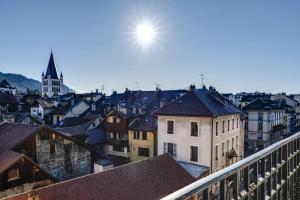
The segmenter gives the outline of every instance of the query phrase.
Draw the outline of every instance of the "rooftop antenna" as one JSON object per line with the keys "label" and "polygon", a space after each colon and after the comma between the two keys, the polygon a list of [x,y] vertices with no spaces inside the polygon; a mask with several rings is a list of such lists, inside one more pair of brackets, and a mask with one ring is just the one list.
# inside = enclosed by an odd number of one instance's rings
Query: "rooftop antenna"
{"label": "rooftop antenna", "polygon": [[203,87],[204,86],[204,82],[205,78],[204,79],[204,74],[203,73],[198,75],[199,77],[200,75],[201,81],[201,86]]}
{"label": "rooftop antenna", "polygon": [[160,89],[161,85],[158,83],[154,83],[156,88],[156,89]]}
{"label": "rooftop antenna", "polygon": [[105,86],[103,85],[101,85],[101,89],[100,90],[102,94],[103,94],[105,90]]}
{"label": "rooftop antenna", "polygon": [[135,82],[136,86],[136,89],[139,90],[139,86],[138,81]]}

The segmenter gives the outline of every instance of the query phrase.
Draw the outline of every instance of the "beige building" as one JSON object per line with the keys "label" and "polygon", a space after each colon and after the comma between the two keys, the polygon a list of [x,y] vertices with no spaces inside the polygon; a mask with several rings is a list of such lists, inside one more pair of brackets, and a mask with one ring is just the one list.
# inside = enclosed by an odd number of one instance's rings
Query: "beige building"
{"label": "beige building", "polygon": [[176,160],[200,166],[209,167],[212,173],[219,170],[241,159],[244,153],[244,139],[243,137],[244,133],[240,119],[241,111],[229,102],[224,99],[213,87],[208,90],[204,88],[200,90],[194,90],[166,105],[154,113],[158,116],[158,143],[157,147],[158,155],[165,153],[171,154]]}

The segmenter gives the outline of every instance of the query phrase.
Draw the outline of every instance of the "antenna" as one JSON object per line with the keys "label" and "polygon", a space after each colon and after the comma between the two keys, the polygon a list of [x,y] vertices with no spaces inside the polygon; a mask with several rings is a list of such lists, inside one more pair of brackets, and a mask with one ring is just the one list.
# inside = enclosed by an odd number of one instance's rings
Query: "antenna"
{"label": "antenna", "polygon": [[158,83],[153,83],[155,84],[155,88],[158,89],[160,89],[161,85]]}
{"label": "antenna", "polygon": [[137,80],[135,83],[136,85],[136,89],[139,90],[139,84]]}
{"label": "antenna", "polygon": [[204,79],[205,81],[204,74],[202,73],[197,76],[200,76],[201,80],[201,85],[203,88],[204,84]]}
{"label": "antenna", "polygon": [[101,89],[100,90],[102,94],[103,94],[105,90],[105,86],[103,85],[101,85]]}

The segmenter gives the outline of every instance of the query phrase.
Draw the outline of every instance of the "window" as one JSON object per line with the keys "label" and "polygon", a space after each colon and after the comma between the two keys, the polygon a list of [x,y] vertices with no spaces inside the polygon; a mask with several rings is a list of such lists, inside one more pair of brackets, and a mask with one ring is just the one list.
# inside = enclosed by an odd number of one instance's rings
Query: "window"
{"label": "window", "polygon": [[237,118],[237,128],[239,128],[239,118]]}
{"label": "window", "polygon": [[196,122],[191,122],[191,136],[198,136],[198,123]]}
{"label": "window", "polygon": [[134,131],[134,139],[138,140],[139,138],[139,131]]}
{"label": "window", "polygon": [[219,122],[216,122],[216,136],[218,136],[218,135],[219,129],[218,131]]}
{"label": "window", "polygon": [[259,113],[258,116],[259,120],[263,120],[263,113]]}
{"label": "window", "polygon": [[236,149],[238,150],[239,143],[238,136],[236,136]]}
{"label": "window", "polygon": [[55,147],[55,143],[53,142],[52,142],[49,144],[50,148],[50,154],[54,154],[56,151]]}
{"label": "window", "polygon": [[173,156],[173,143],[168,143],[168,153]]}
{"label": "window", "polygon": [[232,130],[234,130],[235,124],[234,123],[234,119],[232,119]]}
{"label": "window", "polygon": [[222,146],[222,156],[226,155],[225,154],[225,145],[223,141]]}
{"label": "window", "polygon": [[13,169],[12,169],[8,171],[8,176],[7,174],[8,178],[8,182],[9,181],[15,180],[20,178],[19,173],[19,169],[17,168]]}
{"label": "window", "polygon": [[230,120],[228,120],[228,133],[230,130]]}
{"label": "window", "polygon": [[120,118],[118,116],[116,119],[116,123],[120,124],[118,123],[120,123]]}
{"label": "window", "polygon": [[164,153],[167,153],[171,155],[175,158],[177,157],[177,145],[172,143],[164,143]]}
{"label": "window", "polygon": [[167,133],[169,134],[173,134],[174,132],[174,121],[169,121],[168,119],[167,124]]}
{"label": "window", "polygon": [[138,148],[138,156],[149,157],[150,153],[149,155],[149,148]]}
{"label": "window", "polygon": [[258,132],[258,136],[257,134],[258,139],[263,139],[263,135],[262,132]]}
{"label": "window", "polygon": [[232,150],[234,147],[234,138],[232,138]]}
{"label": "window", "polygon": [[114,117],[112,116],[108,116],[106,121],[108,122],[106,123],[113,123],[114,121]]}
{"label": "window", "polygon": [[230,142],[231,141],[227,140],[227,152],[229,152],[230,146]]}
{"label": "window", "polygon": [[226,132],[225,131],[225,121],[223,121],[222,124],[222,133]]}
{"label": "window", "polygon": [[217,162],[218,158],[218,145],[215,146],[215,152],[216,150],[215,154],[215,158]]}
{"label": "window", "polygon": [[147,140],[147,132],[145,131],[143,131],[142,136],[142,140]]}
{"label": "window", "polygon": [[191,146],[190,149],[190,160],[194,162],[198,162],[198,147],[195,146]]}
{"label": "window", "polygon": [[263,129],[263,125],[260,121],[258,124],[258,130],[262,131]]}

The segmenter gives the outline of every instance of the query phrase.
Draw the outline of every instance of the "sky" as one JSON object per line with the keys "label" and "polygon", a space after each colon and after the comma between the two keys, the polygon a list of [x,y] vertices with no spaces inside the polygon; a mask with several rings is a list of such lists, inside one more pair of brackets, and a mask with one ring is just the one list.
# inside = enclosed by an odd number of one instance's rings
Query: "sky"
{"label": "sky", "polygon": [[[222,92],[254,91],[300,93],[299,81],[300,67],[300,1],[293,0],[287,1],[252,0],[247,1],[233,0],[224,1],[178,0],[148,1],[114,0],[108,1],[53,0],[49,1],[31,0],[22,1],[16,0],[0,0],[0,71],[6,73],[17,73],[40,81],[42,72],[46,70],[50,54],[52,48],[58,71],[64,73],[64,83],[79,92],[88,92],[97,88],[104,88],[104,92],[109,93],[114,89],[121,93],[126,87],[130,89],[154,90],[157,83],[163,89],[172,89],[185,88],[194,83],[197,87],[201,87],[201,78],[200,74],[204,74],[204,82],[207,86],[212,85]],[[156,40],[148,47],[144,48],[137,44],[134,34],[135,27],[142,21],[151,22],[155,27],[157,34]]]}

